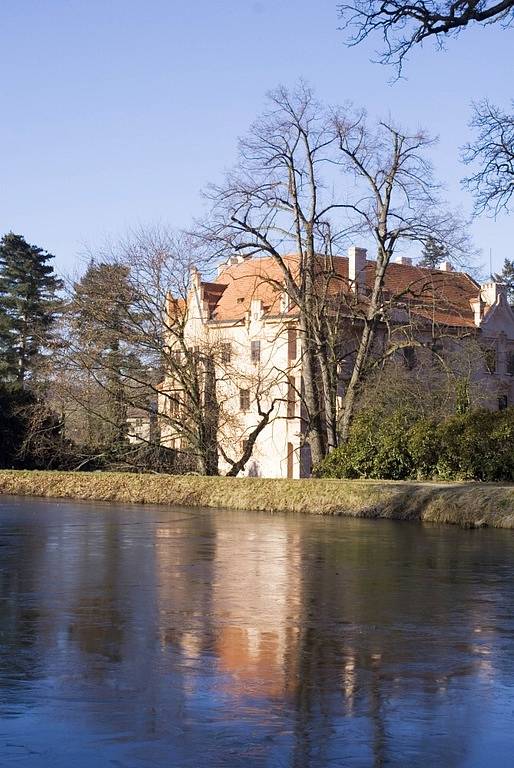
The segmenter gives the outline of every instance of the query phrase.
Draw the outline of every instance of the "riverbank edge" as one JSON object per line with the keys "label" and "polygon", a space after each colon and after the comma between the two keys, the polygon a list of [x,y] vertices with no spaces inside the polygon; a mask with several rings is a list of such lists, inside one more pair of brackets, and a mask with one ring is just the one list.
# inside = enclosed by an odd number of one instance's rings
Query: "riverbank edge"
{"label": "riverbank edge", "polygon": [[392,481],[310,479],[296,480],[131,474],[127,473],[0,470],[0,494],[125,503],[221,508],[246,511],[277,512],[348,516],[372,519],[382,518],[452,524],[464,527],[490,527],[514,529],[514,485],[465,482],[453,483],[424,483]]}

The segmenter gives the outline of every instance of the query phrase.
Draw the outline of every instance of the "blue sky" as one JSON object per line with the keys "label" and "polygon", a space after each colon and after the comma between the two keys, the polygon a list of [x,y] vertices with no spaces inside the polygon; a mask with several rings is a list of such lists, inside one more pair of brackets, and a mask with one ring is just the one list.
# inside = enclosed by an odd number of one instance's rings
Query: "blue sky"
{"label": "blue sky", "polygon": [[[202,210],[201,189],[235,161],[237,141],[263,106],[265,93],[279,84],[294,85],[300,76],[314,86],[320,97],[333,103],[351,100],[374,116],[392,116],[406,127],[424,126],[441,139],[432,156],[440,179],[445,182],[450,203],[470,212],[471,200],[458,183],[465,171],[459,161],[459,147],[467,140],[471,100],[486,96],[507,108],[513,95],[514,31],[494,26],[468,30],[439,53],[431,43],[413,53],[406,69],[406,80],[390,84],[392,70],[369,61],[378,41],[349,50],[338,27],[336,0],[201,0],[187,4],[164,0],[5,0],[0,6],[0,84],[3,113],[0,123],[0,232],[12,230],[56,254],[58,269],[73,270],[85,248],[122,234],[132,226],[160,223],[176,227],[187,226]],[[471,229],[486,265],[491,247],[494,268],[513,255],[513,218],[501,217],[495,221],[482,217]]]}

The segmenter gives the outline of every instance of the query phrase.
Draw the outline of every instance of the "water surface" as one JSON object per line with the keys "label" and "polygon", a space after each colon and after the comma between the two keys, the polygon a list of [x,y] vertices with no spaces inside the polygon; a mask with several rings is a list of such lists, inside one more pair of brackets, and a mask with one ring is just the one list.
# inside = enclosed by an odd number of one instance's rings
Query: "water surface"
{"label": "water surface", "polygon": [[514,765],[514,533],[399,523],[32,500],[0,498],[0,765],[33,768],[267,767],[302,768],[400,766],[407,768],[500,768]]}

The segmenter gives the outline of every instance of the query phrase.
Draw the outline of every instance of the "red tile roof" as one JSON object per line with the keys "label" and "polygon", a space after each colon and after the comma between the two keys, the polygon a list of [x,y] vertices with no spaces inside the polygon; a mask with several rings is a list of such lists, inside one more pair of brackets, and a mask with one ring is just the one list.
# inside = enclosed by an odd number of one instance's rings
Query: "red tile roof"
{"label": "red tile roof", "polygon": [[[462,272],[448,272],[429,269],[407,264],[391,263],[387,269],[384,290],[384,299],[396,307],[404,307],[424,320],[446,325],[470,327],[474,326],[473,311],[470,302],[478,297],[479,285],[468,275]],[[283,291],[283,272],[275,260],[269,257],[248,259],[226,267],[214,282],[203,283],[204,297],[208,304],[212,319],[218,321],[238,321],[243,319],[250,308],[252,299],[262,300],[264,311],[269,315],[280,314],[280,298]],[[348,279],[348,257],[336,256],[329,260],[320,258],[321,283],[327,296],[351,296]],[[370,292],[374,278],[375,262],[367,261],[365,273],[366,290]],[[294,254],[283,258],[296,280],[299,272],[299,258]]]}

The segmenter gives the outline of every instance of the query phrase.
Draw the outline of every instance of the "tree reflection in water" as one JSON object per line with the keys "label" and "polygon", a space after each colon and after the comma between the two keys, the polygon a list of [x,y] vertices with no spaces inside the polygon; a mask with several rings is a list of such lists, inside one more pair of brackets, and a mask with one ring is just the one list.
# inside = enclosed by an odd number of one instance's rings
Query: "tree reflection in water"
{"label": "tree reflection in water", "polygon": [[18,765],[30,755],[30,766],[199,766],[286,766],[290,768],[319,768],[327,766],[488,766],[493,745],[496,766],[509,765],[514,741],[512,706],[514,648],[513,537],[509,532],[472,531],[394,523],[111,506],[2,499],[0,511],[1,592],[0,621],[1,708],[0,747],[1,765]]}

